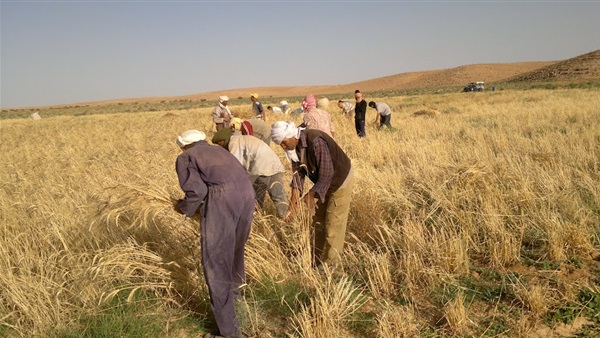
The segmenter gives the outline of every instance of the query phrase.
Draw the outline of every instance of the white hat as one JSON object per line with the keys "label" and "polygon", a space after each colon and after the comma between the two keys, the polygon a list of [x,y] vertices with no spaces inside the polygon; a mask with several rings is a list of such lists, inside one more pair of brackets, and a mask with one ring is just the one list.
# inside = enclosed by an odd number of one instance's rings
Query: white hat
{"label": "white hat", "polygon": [[280,100],[280,105],[288,105],[288,102],[284,100],[282,100],[281,102]]}
{"label": "white hat", "polygon": [[189,130],[184,132],[179,136],[177,138],[176,142],[180,148],[190,144],[206,139],[206,137],[205,133],[197,130]]}
{"label": "white hat", "polygon": [[229,100],[228,96],[219,96],[219,102],[229,101]]}
{"label": "white hat", "polygon": [[285,139],[293,137],[298,138],[299,129],[295,126],[294,122],[278,121],[272,125],[271,130],[271,138],[276,144],[280,144]]}

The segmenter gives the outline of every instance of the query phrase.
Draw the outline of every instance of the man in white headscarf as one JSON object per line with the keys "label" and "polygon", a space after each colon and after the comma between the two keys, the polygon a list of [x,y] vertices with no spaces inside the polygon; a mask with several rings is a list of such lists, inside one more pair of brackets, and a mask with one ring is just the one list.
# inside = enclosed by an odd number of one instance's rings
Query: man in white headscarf
{"label": "man in white headscarf", "polygon": [[321,130],[298,128],[291,122],[279,121],[272,125],[271,136],[273,141],[281,146],[292,163],[293,177],[291,185],[292,191],[289,207],[290,218],[295,218],[299,201],[304,188],[304,180],[306,176],[315,184],[302,198],[307,205],[313,217],[312,222],[315,234],[313,261],[317,268],[326,263],[335,264],[339,262],[344,243],[350,203],[352,198],[353,172],[350,159],[331,137]]}
{"label": "man in white headscarf", "polygon": [[280,100],[280,108],[283,112],[283,113],[287,115],[290,114],[291,110],[291,108],[287,101],[286,100],[282,100],[281,102]]}
{"label": "man in white headscarf", "polygon": [[204,202],[204,211],[200,219],[202,263],[205,278],[209,291],[211,308],[219,330],[218,334],[209,333],[204,337],[231,337],[240,338],[244,337],[235,313],[235,299],[239,294],[239,289],[245,280],[244,263],[244,253],[252,222],[255,203],[255,193],[246,170],[231,153],[221,147],[208,144],[204,133],[197,130],[188,130],[177,137],[176,142],[182,150],[176,161],[176,170],[180,186],[186,196],[177,202],[177,210],[191,218]]}
{"label": "man in white headscarf", "polygon": [[229,99],[227,96],[220,96],[219,101],[217,105],[213,110],[212,114],[214,123],[215,123],[216,129],[218,131],[224,128],[230,128],[230,122],[233,117],[233,115],[229,108],[227,107]]}

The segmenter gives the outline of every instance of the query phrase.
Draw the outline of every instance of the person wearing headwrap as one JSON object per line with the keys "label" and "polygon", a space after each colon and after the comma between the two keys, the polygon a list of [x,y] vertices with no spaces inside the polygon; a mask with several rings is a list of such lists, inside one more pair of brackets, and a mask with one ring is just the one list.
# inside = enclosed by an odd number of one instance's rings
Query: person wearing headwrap
{"label": "person wearing headwrap", "polygon": [[262,105],[258,100],[258,95],[257,93],[253,93],[249,96],[252,102],[252,109],[254,114],[257,119],[261,119],[266,122],[266,113]]}
{"label": "person wearing headwrap", "polygon": [[317,99],[313,94],[306,96],[302,103],[302,107],[304,112],[303,123],[302,125],[309,129],[315,129],[320,130],[324,132],[333,138],[334,136],[334,129],[330,114],[327,111],[317,108]]}
{"label": "person wearing headwrap", "polygon": [[328,98],[325,97],[320,99],[317,102],[317,108],[324,110],[328,110],[329,108],[329,103],[330,103]]}
{"label": "person wearing headwrap", "polygon": [[280,100],[280,108],[283,112],[283,113],[287,115],[290,114],[291,110],[291,108],[287,101],[286,100],[282,100],[281,102]]}
{"label": "person wearing headwrap", "polygon": [[271,130],[270,126],[266,124],[263,120],[257,119],[252,119],[244,120],[237,118],[233,118],[231,128],[234,132],[234,134],[241,132],[242,135],[249,135],[254,136],[260,139],[268,145],[270,145],[271,139]]}
{"label": "person wearing headwrap", "polygon": [[231,152],[247,171],[250,175],[250,180],[256,193],[256,200],[262,210],[267,191],[276,208],[277,215],[280,219],[284,219],[287,215],[288,211],[288,202],[284,188],[282,172],[286,171],[279,158],[271,148],[264,142],[254,136],[246,135],[233,135],[232,131],[228,129],[222,129],[213,136],[212,142],[221,146]]}
{"label": "person wearing headwrap", "polygon": [[355,107],[355,128],[358,136],[361,138],[366,136],[365,125],[365,120],[367,108],[367,103],[364,99],[363,94],[359,90],[355,90],[355,98],[356,102]]}
{"label": "person wearing headwrap", "polygon": [[[279,121],[272,125],[271,137],[273,141],[281,146],[292,163],[293,178],[291,183],[292,191],[290,202],[290,219],[294,218],[298,210],[298,204],[301,199],[306,203],[311,213],[315,236],[313,259],[314,264],[318,267],[324,264],[336,264],[340,262],[340,255],[343,249],[350,204],[352,198],[353,178],[353,171],[350,159],[333,139],[321,130],[297,128],[293,122]],[[311,189],[301,198],[304,189],[304,182],[306,175],[314,184]]]}
{"label": "person wearing headwrap", "polygon": [[227,96],[220,96],[219,101],[217,105],[213,110],[212,114],[214,123],[215,123],[216,129],[218,131],[224,128],[230,128],[230,122],[233,117],[233,115],[230,110],[227,106],[229,99]]}
{"label": "person wearing headwrap", "polygon": [[[201,231],[202,266],[210,297],[210,304],[219,331],[218,335],[227,337],[244,338],[235,313],[235,300],[245,279],[244,262],[245,245],[249,236],[252,222],[255,202],[255,192],[250,183],[248,173],[231,153],[218,146],[209,145],[205,139],[207,135],[196,130],[191,130],[182,133],[176,141],[183,151],[176,159],[176,168],[179,184],[185,196],[177,202],[176,210],[191,218],[204,203],[204,211],[200,217]],[[213,337],[217,336],[209,333],[204,337]]]}

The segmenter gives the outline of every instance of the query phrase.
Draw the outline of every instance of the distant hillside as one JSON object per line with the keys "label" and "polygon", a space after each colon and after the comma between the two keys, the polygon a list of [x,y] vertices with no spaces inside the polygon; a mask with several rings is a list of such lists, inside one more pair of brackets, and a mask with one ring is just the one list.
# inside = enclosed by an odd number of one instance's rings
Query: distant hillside
{"label": "distant hillside", "polygon": [[517,82],[562,81],[585,80],[600,79],[600,50],[596,50],[570,59],[554,63],[545,67],[522,74],[517,75],[507,81],[509,82]]}
{"label": "distant hillside", "polygon": [[[233,99],[240,98],[244,99],[248,98],[250,93],[257,92],[261,97],[288,98],[303,96],[310,93],[318,95],[333,94],[343,94],[352,97],[354,90],[359,89],[364,92],[422,89],[455,86],[463,86],[470,82],[483,81],[489,86],[495,84],[511,82],[516,83],[554,81],[577,81],[600,80],[600,49],[592,52],[561,61],[538,61],[513,63],[479,64],[465,65],[447,69],[402,73],[353,83],[337,85],[263,87],[228,89],[188,95],[167,97],[151,97],[123,99],[81,103],[75,104],[89,106],[101,106],[115,104],[154,103],[164,101],[208,101],[213,102],[221,95],[226,95]],[[56,105],[52,107],[63,107],[71,105]]]}
{"label": "distant hillside", "polygon": [[462,86],[474,81],[482,81],[490,84],[505,82],[549,81],[600,80],[600,50],[592,52],[561,61],[538,61],[513,63],[481,64],[465,65],[448,69],[404,73],[341,85],[307,86],[279,87],[264,87],[226,90],[204,93],[182,97],[188,99],[203,99],[212,100],[221,95],[228,95],[232,97],[247,97],[250,92],[256,92],[264,96],[284,97],[289,96],[301,96],[309,93],[324,94],[353,93],[356,88],[366,92],[373,91],[399,90],[453,86]]}
{"label": "distant hillside", "polygon": [[494,83],[503,81],[520,74],[529,72],[555,64],[556,60],[549,62],[529,62],[498,64],[484,64],[466,65],[449,69],[404,73],[342,85],[306,86],[274,87],[261,87],[225,90],[178,97],[180,99],[190,99],[194,100],[201,99],[213,100],[220,95],[227,95],[231,97],[241,97],[245,98],[252,92],[256,92],[263,96],[285,97],[300,96],[310,93],[319,94],[353,93],[356,88],[364,92],[375,91],[399,90],[421,88],[432,88],[446,86],[465,85],[470,82],[477,81],[483,81],[487,83]]}

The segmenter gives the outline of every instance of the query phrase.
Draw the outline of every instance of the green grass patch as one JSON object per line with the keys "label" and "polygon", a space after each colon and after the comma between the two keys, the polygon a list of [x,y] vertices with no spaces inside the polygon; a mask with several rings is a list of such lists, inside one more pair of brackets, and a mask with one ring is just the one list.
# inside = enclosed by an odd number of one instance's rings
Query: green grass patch
{"label": "green grass patch", "polygon": [[511,330],[506,318],[505,317],[495,316],[496,317],[488,318],[484,319],[481,324],[481,327],[484,328],[482,335],[485,336],[496,337],[505,334]]}
{"label": "green grass patch", "polygon": [[551,327],[558,323],[571,324],[577,318],[583,316],[593,321],[596,325],[600,325],[600,293],[594,292],[590,290],[582,290],[579,294],[577,300],[573,302],[569,302],[562,306],[554,310],[548,312],[548,313],[544,318],[544,323]]}
{"label": "green grass patch", "polygon": [[376,314],[374,311],[357,311],[350,317],[348,327],[352,332],[357,334],[358,337],[371,337],[375,335],[377,325]]}
{"label": "green grass patch", "polygon": [[[300,311],[303,305],[308,305],[310,302],[310,296],[308,292],[300,282],[293,280],[288,280],[280,282],[269,279],[265,279],[257,283],[253,284],[251,297],[255,299],[258,306],[268,314],[273,316],[288,317],[295,313]],[[249,296],[247,291],[246,298]]]}
{"label": "green grass patch", "polygon": [[79,319],[78,323],[73,327],[61,329],[49,336],[64,338],[112,338],[116,337],[127,338],[136,338],[140,337],[155,338],[165,337],[167,332],[180,331],[191,333],[204,331],[203,323],[199,320],[184,316],[175,322],[169,322],[168,309],[163,308],[162,304],[148,294],[137,292],[129,298],[129,291],[122,291],[103,306],[97,313],[85,315]]}

